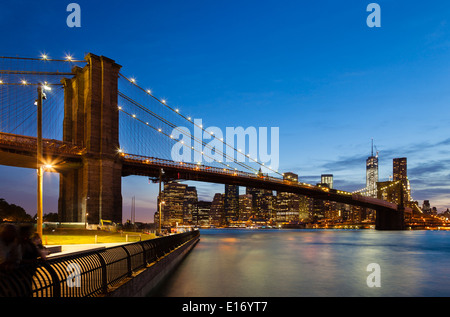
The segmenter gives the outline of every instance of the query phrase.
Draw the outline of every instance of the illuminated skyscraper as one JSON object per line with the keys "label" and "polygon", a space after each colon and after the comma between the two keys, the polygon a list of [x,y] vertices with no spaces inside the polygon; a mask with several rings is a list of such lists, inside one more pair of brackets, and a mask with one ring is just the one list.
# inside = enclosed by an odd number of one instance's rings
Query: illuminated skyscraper
{"label": "illuminated skyscraper", "polygon": [[225,211],[226,222],[228,223],[233,220],[234,220],[238,217],[239,211],[239,188],[237,185],[233,185],[225,184],[224,205],[224,213]]}
{"label": "illuminated skyscraper", "polygon": [[323,184],[327,185],[328,188],[332,189],[333,187],[333,174],[322,174],[321,177],[321,184]]}
{"label": "illuminated skyscraper", "polygon": [[401,158],[394,158],[393,161],[393,181],[395,182],[400,180],[403,185],[404,189],[403,194],[404,192],[403,202],[405,203],[409,202],[410,194],[410,184],[407,175],[407,160],[406,156]]}
{"label": "illuminated skyscraper", "polygon": [[193,215],[196,211],[197,205],[198,200],[196,187],[191,186],[186,187],[183,203],[183,220],[184,224],[191,224],[193,220]]}
{"label": "illuminated skyscraper", "polygon": [[424,200],[423,203],[422,207],[422,211],[427,214],[430,214],[431,212],[431,208],[429,200]]}
{"label": "illuminated skyscraper", "polygon": [[[299,221],[300,213],[300,195],[292,193],[284,192],[278,192],[275,200],[276,202],[276,221],[281,223],[286,222],[295,222]],[[298,174],[290,172],[283,173],[283,179],[294,183],[298,183]]]}
{"label": "illuminated skyscraper", "polygon": [[395,181],[400,180],[406,184],[407,178],[407,159],[408,158],[405,157],[401,158],[394,158],[393,161],[393,181]]}
{"label": "illuminated skyscraper", "polygon": [[196,226],[209,226],[210,224],[210,213],[212,202],[206,201],[198,201],[197,205],[197,209],[196,212],[193,217],[193,220]]}
{"label": "illuminated skyscraper", "polygon": [[366,195],[370,197],[376,198],[377,197],[377,193],[378,171],[378,151],[374,157],[373,148],[373,139],[372,141],[372,149],[371,156],[367,158],[366,163]]}
{"label": "illuminated skyscraper", "polygon": [[217,226],[221,226],[225,224],[224,202],[224,195],[220,193],[216,193],[211,204],[210,216],[211,220],[211,224]]}
{"label": "illuminated skyscraper", "polygon": [[243,221],[246,221],[251,218],[252,214],[252,205],[253,199],[251,194],[246,194],[244,195],[240,195],[239,198],[239,219]]}
{"label": "illuminated skyscraper", "polygon": [[162,200],[165,202],[162,206],[162,225],[174,227],[177,223],[182,225],[184,216],[183,214],[184,208],[185,193],[186,191],[187,185],[175,182],[169,182],[164,184],[164,190],[162,193]]}

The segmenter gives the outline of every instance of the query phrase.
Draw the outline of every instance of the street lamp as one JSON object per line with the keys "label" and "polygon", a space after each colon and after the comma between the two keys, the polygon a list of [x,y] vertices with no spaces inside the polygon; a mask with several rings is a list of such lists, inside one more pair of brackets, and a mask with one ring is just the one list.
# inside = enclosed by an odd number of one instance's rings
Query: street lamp
{"label": "street lamp", "polygon": [[161,220],[162,208],[162,204],[165,204],[165,201],[160,201],[159,206],[159,235],[161,235]]}
{"label": "street lamp", "polygon": [[[160,200],[159,207],[159,230],[158,234],[161,235],[161,222],[162,206],[165,202]],[[160,169],[159,176],[159,194],[158,199],[161,199],[161,193],[162,177],[164,173],[164,171],[161,167]]]}
{"label": "street lamp", "polygon": [[42,239],[43,210],[43,176],[44,170],[43,157],[42,128],[42,103],[46,96],[43,90],[51,90],[50,86],[39,84],[37,89],[38,97],[36,101],[37,107],[37,232],[41,239]]}

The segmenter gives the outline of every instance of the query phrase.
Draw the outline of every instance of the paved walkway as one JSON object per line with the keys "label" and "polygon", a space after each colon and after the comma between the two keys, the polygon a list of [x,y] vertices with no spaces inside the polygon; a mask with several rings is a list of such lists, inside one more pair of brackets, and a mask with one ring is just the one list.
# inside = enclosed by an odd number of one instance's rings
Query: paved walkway
{"label": "paved walkway", "polygon": [[127,242],[120,243],[108,243],[86,244],[81,244],[59,245],[46,245],[45,247],[49,249],[52,253],[47,256],[47,258],[59,257],[62,256],[74,253],[80,253],[93,250],[100,250],[105,248],[112,247],[119,245],[127,244]]}

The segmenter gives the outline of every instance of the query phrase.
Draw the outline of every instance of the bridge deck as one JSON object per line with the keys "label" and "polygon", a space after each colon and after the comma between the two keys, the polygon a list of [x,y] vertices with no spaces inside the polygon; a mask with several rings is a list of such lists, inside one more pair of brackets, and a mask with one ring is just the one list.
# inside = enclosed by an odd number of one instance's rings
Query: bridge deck
{"label": "bridge deck", "polygon": [[[255,174],[229,169],[182,162],[178,162],[157,158],[123,153],[117,156],[122,162],[122,176],[139,175],[158,178],[161,167],[164,171],[165,179],[178,179],[244,186],[301,194],[309,197],[376,209],[384,209],[396,211],[399,207],[393,203],[344,191],[326,188],[304,183],[297,183],[265,175]],[[0,132],[0,164],[4,165],[31,168],[36,168],[36,155],[37,141],[35,137],[22,136]],[[81,167],[82,156],[87,154],[83,148],[75,146],[71,143],[55,140],[43,139],[44,155],[47,161],[53,163],[56,171]]]}

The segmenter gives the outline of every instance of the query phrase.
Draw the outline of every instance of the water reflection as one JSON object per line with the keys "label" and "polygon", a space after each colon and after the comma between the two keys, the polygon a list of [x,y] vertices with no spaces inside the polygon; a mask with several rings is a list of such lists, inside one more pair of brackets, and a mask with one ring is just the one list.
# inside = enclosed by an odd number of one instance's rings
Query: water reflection
{"label": "water reflection", "polygon": [[[184,296],[188,297],[205,296],[211,297],[220,296],[296,297],[301,296],[450,296],[449,272],[450,256],[449,232],[414,231],[383,232],[368,230],[276,230],[212,229],[201,231],[201,240],[159,292],[157,296]],[[379,263],[381,270],[381,288],[368,288],[366,280],[369,274],[366,267],[371,263]]]}

